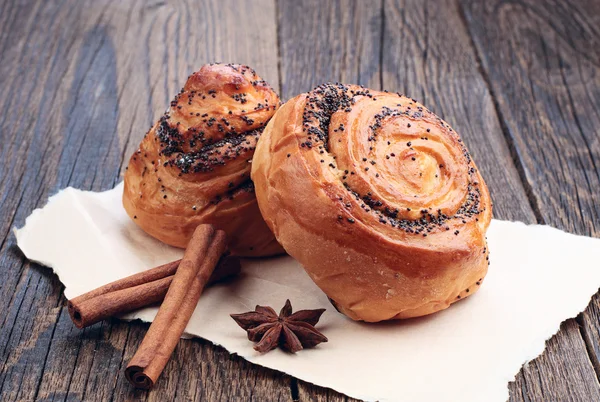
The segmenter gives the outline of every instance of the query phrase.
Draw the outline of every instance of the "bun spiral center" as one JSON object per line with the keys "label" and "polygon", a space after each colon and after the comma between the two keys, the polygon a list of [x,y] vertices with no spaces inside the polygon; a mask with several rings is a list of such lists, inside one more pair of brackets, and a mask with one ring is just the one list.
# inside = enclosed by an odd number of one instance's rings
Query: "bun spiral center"
{"label": "bun spiral center", "polygon": [[414,100],[392,93],[372,92],[362,87],[337,84],[325,84],[316,88],[306,96],[303,115],[304,148],[309,148],[327,175],[331,175],[359,202],[360,212],[348,207],[350,214],[359,218],[366,216],[375,217],[380,223],[401,229],[409,233],[425,234],[441,230],[451,230],[445,223],[453,219],[467,220],[479,214],[480,194],[475,167],[468,152],[459,137],[445,122]]}

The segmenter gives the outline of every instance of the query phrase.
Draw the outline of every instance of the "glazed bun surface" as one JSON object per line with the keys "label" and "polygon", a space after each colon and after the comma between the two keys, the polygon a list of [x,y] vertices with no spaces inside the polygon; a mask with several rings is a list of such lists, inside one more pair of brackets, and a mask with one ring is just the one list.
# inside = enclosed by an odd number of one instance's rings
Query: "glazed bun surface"
{"label": "glazed bun surface", "polygon": [[252,174],[259,206],[265,220],[284,249],[302,264],[315,283],[325,292],[340,311],[353,319],[371,322],[427,315],[446,308],[452,303],[476,292],[487,271],[488,257],[485,234],[491,219],[492,207],[486,184],[457,133],[445,122],[416,101],[397,94],[375,91],[352,85],[324,84],[285,103],[277,112],[264,131],[253,158]]}
{"label": "glazed bun surface", "polygon": [[209,223],[227,232],[232,253],[243,256],[260,256],[277,254],[283,251],[262,219],[256,201],[250,175],[251,161],[257,141],[269,120],[280,105],[280,100],[272,88],[249,67],[238,65],[213,64],[204,66],[189,77],[184,87],[171,103],[167,111],[144,137],[138,149],[131,157],[125,176],[123,203],[128,214],[144,231],[167,244],[185,248],[195,228],[201,223]]}

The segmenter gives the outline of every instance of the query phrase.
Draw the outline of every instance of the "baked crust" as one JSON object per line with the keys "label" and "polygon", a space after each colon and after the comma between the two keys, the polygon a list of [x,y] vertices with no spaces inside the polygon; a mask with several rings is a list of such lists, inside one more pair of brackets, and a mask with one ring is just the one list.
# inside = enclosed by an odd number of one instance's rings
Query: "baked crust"
{"label": "baked crust", "polygon": [[154,237],[173,246],[185,248],[195,228],[200,224],[209,223],[227,232],[232,253],[243,256],[261,256],[279,254],[283,251],[264,222],[258,209],[250,176],[250,164],[256,144],[265,126],[280,105],[280,100],[272,88],[249,67],[229,64],[206,65],[189,77],[184,87],[171,103],[166,113],[145,135],[138,150],[131,156],[124,180],[123,204],[130,217],[145,231]]}
{"label": "baked crust", "polygon": [[355,320],[376,321],[422,316],[447,308],[450,304],[476,292],[487,271],[489,254],[484,236],[493,214],[487,187],[459,136],[449,125],[416,101],[400,95],[339,84],[324,84],[307,93],[296,96],[279,109],[264,131],[253,158],[252,174],[259,206],[265,220],[284,249],[302,264],[315,283],[329,296],[340,311]]}

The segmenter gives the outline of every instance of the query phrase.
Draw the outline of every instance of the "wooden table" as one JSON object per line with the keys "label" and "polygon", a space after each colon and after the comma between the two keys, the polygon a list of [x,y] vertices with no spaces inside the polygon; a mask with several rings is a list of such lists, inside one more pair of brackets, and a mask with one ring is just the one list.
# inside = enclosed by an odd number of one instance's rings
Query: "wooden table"
{"label": "wooden table", "polygon": [[[16,246],[12,227],[21,226],[33,209],[44,205],[48,197],[66,186],[98,191],[112,188],[121,178],[121,172],[148,127],[160,116],[191,72],[210,61],[239,62],[252,66],[279,91],[284,100],[330,79],[410,94],[447,120],[463,137],[490,186],[497,218],[547,224],[578,234],[600,237],[600,2],[591,0],[443,1],[206,0],[173,2],[134,0],[4,0],[0,6],[0,164],[0,239],[0,400],[16,400],[263,400],[342,401],[348,397],[251,364],[203,340],[181,341],[154,392],[133,391],[121,373],[145,334],[147,324],[107,321],[80,332],[69,321],[60,281],[46,268],[27,262]],[[563,323],[560,332],[549,340],[545,353],[523,368],[509,388],[511,401],[600,401],[600,298],[596,295],[584,313]]]}

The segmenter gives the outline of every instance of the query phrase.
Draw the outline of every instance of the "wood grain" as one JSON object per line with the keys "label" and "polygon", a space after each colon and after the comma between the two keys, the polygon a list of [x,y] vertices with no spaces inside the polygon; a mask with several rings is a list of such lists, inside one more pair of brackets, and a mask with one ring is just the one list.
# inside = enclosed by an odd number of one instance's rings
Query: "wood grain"
{"label": "wood grain", "polygon": [[332,81],[357,83],[368,87],[379,88],[381,84],[380,67],[382,16],[382,5],[380,0],[334,0],[330,1],[312,0],[308,1],[280,0],[278,6],[279,47],[281,62],[281,98],[286,100],[300,93],[305,92],[322,83]]}
{"label": "wood grain", "polygon": [[506,129],[507,138],[518,151],[518,162],[522,167],[526,181],[531,188],[532,200],[544,221],[567,231],[596,237],[600,237],[600,204],[594,197],[600,192],[600,115],[598,109],[600,103],[599,76],[600,59],[599,40],[600,6],[598,2],[575,1],[569,2],[548,0],[543,2],[534,1],[512,2],[465,2],[465,13],[467,22],[498,103],[498,109]]}
{"label": "wood grain", "polygon": [[[600,3],[587,1],[549,1],[531,1],[507,2],[501,1],[487,2],[465,1],[463,5],[465,19],[495,100],[507,140],[513,149],[522,177],[540,221],[573,233],[600,237],[600,163],[600,78],[598,74],[600,63],[599,41]],[[578,320],[582,328],[570,320],[550,343],[548,352],[524,370],[526,378],[540,378],[545,387],[538,389],[527,386],[524,393],[545,400],[600,400],[598,380],[599,365],[598,308],[600,297],[595,295],[591,304]],[[564,339],[564,330],[583,333],[584,345],[575,337]],[[592,360],[584,352],[587,348]]]}
{"label": "wood grain", "polygon": [[68,1],[56,2],[35,1],[3,2],[0,17],[3,27],[0,38],[0,55],[12,63],[0,63],[1,157],[5,162],[0,172],[1,211],[4,217],[0,223],[0,270],[3,281],[0,293],[0,304],[7,307],[0,311],[0,395],[2,400],[118,400],[133,399],[245,400],[290,399],[290,377],[272,371],[255,367],[206,342],[182,341],[154,392],[149,394],[131,389],[121,375],[124,363],[133,355],[146,330],[146,325],[107,321],[82,331],[74,329],[63,306],[62,285],[48,270],[27,262],[16,248],[10,228],[23,225],[26,216],[35,208],[44,205],[48,196],[69,185],[83,189],[106,190],[120,180],[119,172],[147,129],[166,107],[190,73],[204,63],[219,60],[248,63],[277,88],[278,84],[275,9],[274,1],[241,2],[209,0],[200,2],[91,1],[83,2]]}

